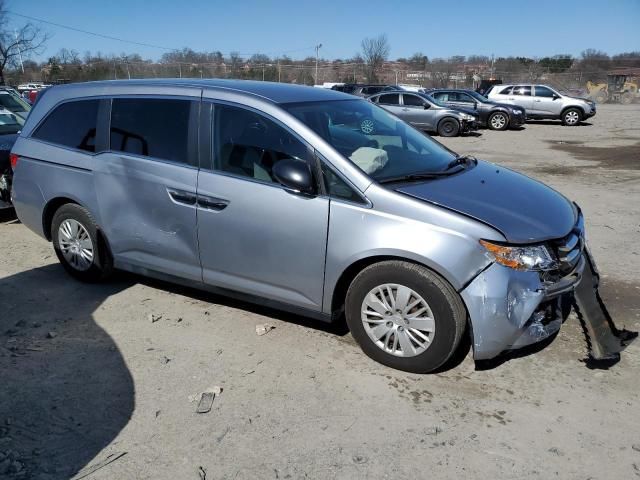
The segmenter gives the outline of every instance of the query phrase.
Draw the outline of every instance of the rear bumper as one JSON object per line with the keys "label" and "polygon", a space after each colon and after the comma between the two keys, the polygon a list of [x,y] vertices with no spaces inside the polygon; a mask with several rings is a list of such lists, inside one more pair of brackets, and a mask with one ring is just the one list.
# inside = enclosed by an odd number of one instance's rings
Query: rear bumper
{"label": "rear bumper", "polygon": [[575,288],[580,282],[585,266],[585,260],[583,256],[570,274],[551,284],[543,283],[538,272],[529,272],[517,271],[495,263],[475,278],[461,293],[470,317],[473,335],[474,359],[485,360],[493,358],[506,351],[520,348],[542,341],[559,331],[563,320],[562,302],[565,296],[572,295]]}

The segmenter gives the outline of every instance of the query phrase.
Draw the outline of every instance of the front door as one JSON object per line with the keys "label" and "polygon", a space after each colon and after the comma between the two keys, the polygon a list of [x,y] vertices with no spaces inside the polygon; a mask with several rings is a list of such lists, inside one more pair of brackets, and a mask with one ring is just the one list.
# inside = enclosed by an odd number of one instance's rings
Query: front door
{"label": "front door", "polygon": [[535,86],[534,91],[532,113],[535,113],[539,115],[556,116],[561,113],[562,103],[559,99],[556,99],[555,93],[547,87],[543,86]]}
{"label": "front door", "polygon": [[[403,93],[403,109],[409,122],[414,125],[418,126],[423,129],[430,130],[435,130],[435,118],[434,111],[430,109],[431,105],[427,103],[424,99],[415,94]],[[425,110],[425,104],[427,107]]]}
{"label": "front door", "polygon": [[211,134],[212,144],[209,168],[201,168],[198,180],[198,234],[204,283],[284,302],[317,311],[321,311],[329,210],[329,199],[321,197],[308,197],[287,190],[276,181],[272,174],[273,165],[284,158],[295,158],[313,165],[311,149],[281,124],[261,113],[247,108],[220,103],[212,104],[205,102],[202,107],[212,111],[208,117],[213,127],[206,127]]}
{"label": "front door", "polygon": [[108,150],[95,156],[93,169],[96,193],[100,210],[101,226],[105,231],[117,267],[131,265],[195,280],[202,280],[197,245],[195,194],[197,178],[197,114],[199,106],[199,91],[194,89],[194,98],[116,98],[112,99]]}

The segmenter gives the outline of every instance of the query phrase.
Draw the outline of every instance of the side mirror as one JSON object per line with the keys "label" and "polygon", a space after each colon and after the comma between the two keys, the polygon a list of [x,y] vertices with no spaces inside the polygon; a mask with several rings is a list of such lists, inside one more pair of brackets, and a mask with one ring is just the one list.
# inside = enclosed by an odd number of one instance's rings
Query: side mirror
{"label": "side mirror", "polygon": [[553,94],[552,98],[554,99],[552,100],[556,100],[560,98],[560,96],[556,94]]}
{"label": "side mirror", "polygon": [[432,106],[428,103],[425,103],[424,105],[424,109],[427,110]]}
{"label": "side mirror", "polygon": [[316,187],[310,167],[305,161],[293,158],[285,158],[275,163],[272,169],[272,174],[277,181],[286,188],[296,193],[312,196],[316,194]]}

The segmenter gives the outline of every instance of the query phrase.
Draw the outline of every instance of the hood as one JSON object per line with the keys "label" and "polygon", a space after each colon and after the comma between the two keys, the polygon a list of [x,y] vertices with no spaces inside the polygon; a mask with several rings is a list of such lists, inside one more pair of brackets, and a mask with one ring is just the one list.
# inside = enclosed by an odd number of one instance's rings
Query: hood
{"label": "hood", "polygon": [[459,174],[418,183],[405,184],[397,187],[396,191],[424,201],[432,203],[471,217],[489,225],[502,233],[509,243],[532,243],[565,237],[572,230],[577,219],[575,210],[571,202],[559,193],[545,185],[513,171],[487,162],[479,161],[477,165]]}

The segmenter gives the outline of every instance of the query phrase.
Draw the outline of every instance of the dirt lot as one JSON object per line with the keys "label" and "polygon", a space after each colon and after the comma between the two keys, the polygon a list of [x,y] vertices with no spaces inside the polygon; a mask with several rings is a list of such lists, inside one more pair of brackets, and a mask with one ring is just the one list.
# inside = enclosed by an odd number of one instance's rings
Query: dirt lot
{"label": "dirt lot", "polygon": [[[555,341],[538,352],[476,370],[469,355],[453,369],[432,375],[413,375],[385,368],[366,358],[344,330],[203,293],[124,274],[106,285],[83,285],[67,277],[55,259],[51,246],[5,214],[0,228],[0,477],[54,479],[86,475],[89,479],[422,478],[484,478],[585,479],[640,478],[639,367],[640,341],[628,348],[620,362],[607,370],[585,366],[586,345],[573,314]],[[582,206],[587,219],[588,239],[604,278],[603,295],[618,325],[640,330],[640,206],[640,106],[604,106],[595,118],[580,127],[568,128],[553,122],[536,122],[519,131],[499,132],[481,131],[479,136],[441,140],[448,146],[522,171],[557,188]],[[190,396],[216,385],[224,388],[208,414],[198,414]],[[255,325],[271,321],[277,328],[262,337],[255,334]]]}

